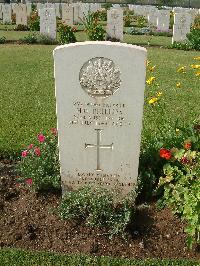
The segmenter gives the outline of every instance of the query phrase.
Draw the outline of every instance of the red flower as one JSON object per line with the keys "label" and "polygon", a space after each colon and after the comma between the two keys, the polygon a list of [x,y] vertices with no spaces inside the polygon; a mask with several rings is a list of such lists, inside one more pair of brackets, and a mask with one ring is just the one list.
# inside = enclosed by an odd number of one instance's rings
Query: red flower
{"label": "red flower", "polygon": [[28,179],[27,178],[25,182],[27,183],[25,184],[32,185],[32,181],[33,182],[31,178]]}
{"label": "red flower", "polygon": [[28,151],[26,150],[24,150],[21,155],[22,157],[26,157],[28,155]]}
{"label": "red flower", "polygon": [[190,162],[190,160],[185,156],[184,155],[181,159],[181,163],[185,164],[189,164]]}
{"label": "red flower", "polygon": [[161,148],[159,152],[160,157],[165,159],[168,160],[172,157],[172,155],[170,151],[170,150],[163,148]]}
{"label": "red flower", "polygon": [[191,148],[192,144],[191,142],[185,142],[184,144],[184,148],[187,150],[189,150]]}
{"label": "red flower", "polygon": [[31,143],[28,147],[28,149],[32,149],[34,145],[32,144]]}
{"label": "red flower", "polygon": [[39,134],[38,137],[39,142],[41,143],[45,141],[45,136],[43,134]]}
{"label": "red flower", "polygon": [[38,158],[41,154],[41,152],[40,148],[35,148],[34,153],[35,151],[36,156],[38,156]]}

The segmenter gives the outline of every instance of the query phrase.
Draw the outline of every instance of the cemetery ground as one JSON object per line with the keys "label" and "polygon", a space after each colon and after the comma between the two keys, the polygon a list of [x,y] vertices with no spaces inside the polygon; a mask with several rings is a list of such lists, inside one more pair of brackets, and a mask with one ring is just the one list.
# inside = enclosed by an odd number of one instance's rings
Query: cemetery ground
{"label": "cemetery ground", "polygon": [[[127,230],[127,237],[114,236],[111,240],[104,229],[96,229],[85,226],[83,222],[64,221],[57,217],[56,209],[61,199],[61,192],[37,193],[30,192],[30,186],[18,185],[17,181],[18,173],[15,169],[22,150],[29,144],[34,142],[38,132],[44,132],[56,126],[53,68],[53,61],[52,52],[55,46],[6,44],[1,46],[0,51],[1,64],[0,71],[2,88],[0,92],[1,112],[1,121],[0,125],[1,137],[0,141],[1,167],[0,191],[1,195],[0,210],[1,214],[0,223],[0,260],[6,265],[23,265],[24,260],[28,263],[42,260],[44,265],[61,265],[67,262],[72,265],[111,265],[152,265],[197,265],[200,258],[199,248],[195,244],[191,251],[186,244],[186,234],[184,230],[185,223],[177,216],[173,215],[170,209],[166,208],[159,210],[156,204],[156,197],[150,200],[140,196],[134,222]],[[148,48],[147,80],[149,84],[146,84],[141,153],[141,168],[147,163],[150,170],[153,159],[161,160],[154,155],[164,144],[172,147],[181,144],[183,139],[182,127],[186,129],[193,126],[194,122],[199,123],[199,79],[198,70],[194,66],[200,64],[195,58],[199,57],[199,52],[192,51],[188,52],[155,48]],[[117,257],[118,259],[78,256],[70,255],[63,257],[56,255],[43,253],[33,254],[7,248],[18,248],[26,250],[55,251],[55,252]],[[121,260],[122,258],[137,259],[155,258],[160,259],[179,259],[180,261],[169,260],[165,262],[157,261],[152,262],[138,261],[133,262]],[[187,259],[193,260],[188,263]],[[12,264],[9,259],[13,259]],[[18,264],[13,263],[18,260]]]}

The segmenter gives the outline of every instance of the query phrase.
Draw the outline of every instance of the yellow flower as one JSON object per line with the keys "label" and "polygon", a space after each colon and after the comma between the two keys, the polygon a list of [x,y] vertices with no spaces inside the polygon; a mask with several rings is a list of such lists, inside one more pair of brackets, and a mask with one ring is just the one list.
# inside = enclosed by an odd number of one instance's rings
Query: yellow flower
{"label": "yellow flower", "polygon": [[194,69],[200,69],[200,65],[192,65],[190,66]]}
{"label": "yellow flower", "polygon": [[194,75],[196,76],[200,76],[200,71],[199,71]]}
{"label": "yellow flower", "polygon": [[155,77],[151,77],[145,82],[149,85],[153,84],[152,83],[156,78]]}
{"label": "yellow flower", "polygon": [[179,133],[180,129],[176,128],[176,130],[175,130],[177,134]]}
{"label": "yellow flower", "polygon": [[185,73],[186,67],[187,66],[183,66],[179,68],[178,67],[177,72],[180,72]]}
{"label": "yellow flower", "polygon": [[149,100],[149,104],[153,104],[157,103],[158,99],[159,98],[153,97]]}
{"label": "yellow flower", "polygon": [[177,88],[180,88],[181,87],[181,83],[179,81],[176,85]]}
{"label": "yellow flower", "polygon": [[149,68],[149,71],[152,72],[154,71],[156,66],[153,66]]}
{"label": "yellow flower", "polygon": [[200,60],[200,56],[196,57],[192,58],[195,60]]}
{"label": "yellow flower", "polygon": [[149,65],[151,62],[152,61],[146,60],[146,66],[150,66]]}
{"label": "yellow flower", "polygon": [[162,92],[157,92],[157,96],[160,97],[162,94]]}

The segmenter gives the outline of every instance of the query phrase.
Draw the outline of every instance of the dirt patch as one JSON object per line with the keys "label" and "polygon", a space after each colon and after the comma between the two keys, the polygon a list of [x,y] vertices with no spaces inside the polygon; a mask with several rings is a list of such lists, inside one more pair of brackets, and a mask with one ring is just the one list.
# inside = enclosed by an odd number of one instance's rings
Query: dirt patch
{"label": "dirt patch", "polygon": [[78,223],[61,220],[57,214],[57,207],[61,199],[61,193],[56,193],[37,194],[22,186],[17,186],[16,179],[17,177],[13,166],[5,162],[0,165],[1,169],[0,180],[0,247],[12,247],[33,250],[38,250],[53,251],[65,253],[81,253],[97,255],[132,258],[181,258],[200,259],[200,254],[196,246],[192,250],[188,250],[186,244],[186,235],[184,232],[184,223],[177,217],[173,215],[169,209],[157,210],[154,202],[148,205],[138,206],[134,222],[128,229],[128,236],[125,240],[121,237],[115,235],[111,240],[104,229],[95,229],[84,226],[84,223]]}

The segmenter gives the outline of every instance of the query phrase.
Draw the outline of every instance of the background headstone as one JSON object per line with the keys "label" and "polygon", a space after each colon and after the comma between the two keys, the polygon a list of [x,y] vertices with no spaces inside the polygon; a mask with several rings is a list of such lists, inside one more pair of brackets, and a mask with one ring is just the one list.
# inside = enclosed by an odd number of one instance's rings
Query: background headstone
{"label": "background headstone", "polygon": [[123,41],[123,10],[119,8],[115,9],[111,9],[107,11],[107,24],[106,31],[109,38],[114,38],[118,40]]}
{"label": "background headstone", "polygon": [[11,5],[9,4],[4,4],[3,6],[2,4],[3,19],[3,23],[12,23],[11,14]]}
{"label": "background headstone", "polygon": [[74,19],[73,15],[74,13],[74,9],[72,5],[64,4],[62,6],[62,21],[66,24],[72,26],[74,24],[73,19]]}
{"label": "background headstone", "polygon": [[24,4],[17,4],[19,5],[15,6],[16,18],[16,25],[20,25],[19,24],[27,26],[27,14],[26,5]]}
{"label": "background headstone", "polygon": [[158,10],[157,15],[157,30],[161,31],[162,32],[167,31],[169,30],[170,18],[170,11],[168,10]]}
{"label": "background headstone", "polygon": [[48,36],[52,38],[52,39],[56,39],[56,20],[55,9],[53,8],[42,8],[44,9],[40,9],[40,33]]}
{"label": "background headstone", "polygon": [[186,34],[190,32],[191,20],[191,15],[188,13],[183,13],[179,12],[181,13],[176,13],[175,12],[174,17],[173,34],[172,43],[175,41],[177,42],[181,42],[186,40],[187,39]]}
{"label": "background headstone", "polygon": [[145,75],[146,49],[132,45],[109,42],[85,42],[59,46],[54,51],[54,66],[56,93],[59,147],[61,170],[61,176],[63,191],[68,190],[75,190],[85,185],[99,186],[120,192],[121,196],[125,196],[133,189],[137,182],[141,132],[144,96],[145,80]]}

